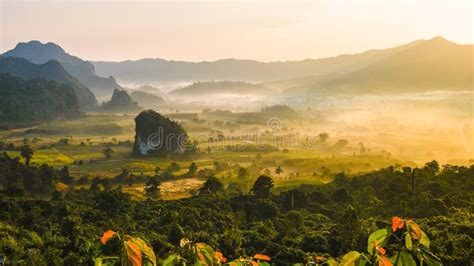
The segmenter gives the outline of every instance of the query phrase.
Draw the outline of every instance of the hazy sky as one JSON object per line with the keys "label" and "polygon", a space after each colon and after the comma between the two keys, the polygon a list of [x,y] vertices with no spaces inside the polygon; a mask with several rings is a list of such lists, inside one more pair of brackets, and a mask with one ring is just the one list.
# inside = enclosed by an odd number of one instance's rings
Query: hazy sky
{"label": "hazy sky", "polygon": [[167,59],[196,61],[229,58],[254,59],[264,61],[295,60],[333,56],[344,53],[355,53],[374,48],[386,48],[419,39],[427,39],[439,35],[458,43],[473,43],[473,1],[322,1],[302,2],[294,1],[276,2],[266,1],[210,2],[196,1],[192,2],[134,1],[21,1],[0,0],[0,52],[12,49],[17,42],[35,39],[45,42],[55,42],[70,53],[89,60],[120,60],[156,57]]}

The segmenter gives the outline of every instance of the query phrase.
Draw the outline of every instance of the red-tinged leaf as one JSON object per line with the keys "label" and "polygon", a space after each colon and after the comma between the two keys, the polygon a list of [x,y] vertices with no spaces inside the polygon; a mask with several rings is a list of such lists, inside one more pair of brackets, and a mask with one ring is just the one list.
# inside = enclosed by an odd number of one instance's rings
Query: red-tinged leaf
{"label": "red-tinged leaf", "polygon": [[128,260],[132,265],[133,266],[142,266],[142,254],[138,246],[134,243],[130,241],[125,241],[124,244]]}
{"label": "red-tinged leaf", "polygon": [[385,256],[381,256],[378,261],[379,266],[393,266],[393,263]]}
{"label": "red-tinged leaf", "polygon": [[100,239],[101,243],[104,245],[112,238],[115,236],[116,236],[116,232],[115,232],[111,230],[107,230],[109,231],[104,232],[101,238]]}
{"label": "red-tinged leaf", "polygon": [[400,217],[396,216],[395,215],[392,219],[392,232],[396,232],[398,229],[402,229],[404,226],[404,222]]}

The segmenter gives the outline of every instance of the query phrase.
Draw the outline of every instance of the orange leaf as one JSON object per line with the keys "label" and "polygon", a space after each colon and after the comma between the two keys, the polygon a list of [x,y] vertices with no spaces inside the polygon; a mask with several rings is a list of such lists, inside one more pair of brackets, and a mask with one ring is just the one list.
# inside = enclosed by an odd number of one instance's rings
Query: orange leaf
{"label": "orange leaf", "polygon": [[126,251],[128,259],[131,262],[132,266],[141,266],[142,264],[142,254],[138,246],[134,243],[130,241],[125,241],[124,244]]}
{"label": "orange leaf", "polygon": [[379,259],[379,266],[391,266],[394,264],[385,256],[381,256]]}
{"label": "orange leaf", "polygon": [[421,237],[422,232],[421,229],[418,224],[417,224],[412,220],[408,220],[407,222],[409,226],[409,232],[412,238],[416,240],[419,240]]}
{"label": "orange leaf", "polygon": [[386,254],[386,250],[384,248],[380,247],[377,248],[377,249],[379,253],[382,253],[380,254],[385,255]]}
{"label": "orange leaf", "polygon": [[404,226],[404,221],[400,218],[398,216],[394,216],[392,219],[392,232],[394,232],[398,229],[402,229]]}
{"label": "orange leaf", "polygon": [[255,259],[266,261],[270,261],[271,260],[269,256],[264,254],[256,254],[252,257]]}
{"label": "orange leaf", "polygon": [[326,259],[326,258],[321,256],[317,256],[316,255],[315,260],[317,263],[321,263],[325,261]]}
{"label": "orange leaf", "polygon": [[100,239],[101,242],[104,246],[108,241],[109,240],[116,235],[116,232],[112,231],[113,230],[109,230],[105,232],[104,232],[101,238]]}
{"label": "orange leaf", "polygon": [[227,260],[224,256],[220,251],[215,251],[213,257],[214,255],[214,257],[218,262],[219,263],[225,263]]}

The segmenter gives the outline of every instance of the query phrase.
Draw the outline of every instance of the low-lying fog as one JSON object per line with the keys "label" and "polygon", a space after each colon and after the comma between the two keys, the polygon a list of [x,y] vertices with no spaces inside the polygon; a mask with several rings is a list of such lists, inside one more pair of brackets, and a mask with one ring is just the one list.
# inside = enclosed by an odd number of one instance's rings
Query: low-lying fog
{"label": "low-lying fog", "polygon": [[[372,147],[377,150],[384,149],[396,157],[405,160],[410,160],[420,163],[429,160],[436,159],[444,163],[467,163],[474,158],[474,91],[431,91],[423,93],[388,95],[332,96],[289,98],[278,93],[266,95],[258,94],[246,94],[224,93],[193,96],[174,96],[170,94],[163,94],[167,103],[161,106],[162,110],[177,111],[182,113],[193,112],[200,112],[206,108],[229,110],[235,113],[259,111],[263,107],[278,104],[288,105],[298,111],[300,116],[311,121],[310,125],[303,123],[299,133],[306,135],[317,134],[323,132],[327,132],[335,138],[344,138],[356,143],[361,142],[367,147]],[[159,84],[160,90],[167,92],[171,91],[172,86],[168,87]]]}

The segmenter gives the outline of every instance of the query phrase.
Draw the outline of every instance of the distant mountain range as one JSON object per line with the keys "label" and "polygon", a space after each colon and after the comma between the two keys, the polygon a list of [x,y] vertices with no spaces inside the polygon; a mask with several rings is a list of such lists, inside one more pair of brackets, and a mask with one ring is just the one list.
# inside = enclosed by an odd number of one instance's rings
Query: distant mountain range
{"label": "distant mountain range", "polygon": [[[37,41],[20,43],[13,49],[3,54],[3,67],[3,71],[27,79],[42,77],[64,83],[73,87],[81,103],[94,104],[94,100],[84,87],[88,88],[101,100],[110,99],[115,89],[124,90],[112,76],[116,76],[119,82],[141,84],[150,84],[164,82],[195,82],[191,85],[171,92],[170,96],[203,96],[220,93],[265,94],[272,95],[277,94],[288,97],[328,94],[347,94],[416,92],[430,90],[473,90],[473,78],[474,46],[456,44],[440,37],[428,40],[421,40],[388,49],[372,50],[363,53],[350,55],[341,55],[336,57],[295,61],[266,63],[249,60],[226,59],[209,62],[195,62],[169,61],[161,59],[145,59],[134,61],[112,62],[88,62],[67,53],[59,46],[53,43],[44,44]],[[29,64],[25,61],[19,61],[12,57],[22,57],[34,64]],[[63,69],[51,59],[59,62]],[[144,98],[143,94],[133,96]]]}
{"label": "distant mountain range", "polygon": [[64,84],[70,86],[74,91],[81,107],[85,110],[92,110],[97,108],[97,101],[93,93],[88,88],[75,78],[70,75],[63,67],[60,63],[54,60],[50,60],[43,64],[38,64],[32,63],[24,58],[11,57],[0,59],[0,73],[7,73],[25,80],[29,80],[38,78],[42,78]]}
{"label": "distant mountain range", "polygon": [[268,88],[259,84],[252,84],[245,82],[219,81],[221,82],[196,82],[188,86],[171,91],[169,94],[175,96],[203,96],[220,93],[221,94],[266,94],[272,91]]}
{"label": "distant mountain range", "polygon": [[14,49],[6,52],[1,56],[5,58],[12,57],[17,57],[24,58],[33,63],[38,64],[43,64],[51,60],[54,60],[60,63],[67,71],[69,73],[80,81],[86,86],[99,98],[109,98],[116,87],[117,89],[123,89],[115,80],[113,77],[106,78],[96,75],[95,72],[94,65],[77,57],[71,55],[67,53],[58,45],[50,42],[45,44],[38,41],[19,42]]}
{"label": "distant mountain range", "polygon": [[[295,95],[328,94],[340,93],[345,94],[359,94],[404,93],[434,90],[473,90],[474,66],[474,46],[456,44],[439,37],[426,41],[419,41],[377,61],[360,68],[349,71],[344,71],[306,78],[293,80],[293,84],[287,81],[286,90],[282,93],[288,96]],[[277,82],[271,85],[279,87],[284,87]]]}
{"label": "distant mountain range", "polygon": [[145,83],[157,83],[163,81],[220,81],[224,80],[254,82],[265,82],[265,86],[282,90],[290,95],[297,95],[309,93],[331,93],[340,92],[345,93],[407,91],[433,89],[465,89],[472,88],[473,66],[473,45],[461,45],[453,43],[440,37],[429,40],[421,40],[388,49],[372,50],[363,53],[351,55],[341,55],[336,57],[298,61],[278,62],[266,63],[249,60],[226,59],[209,62],[195,62],[169,61],[161,59],[145,59],[134,61],[112,62],[92,62],[98,74],[106,76],[112,75],[122,82]]}

